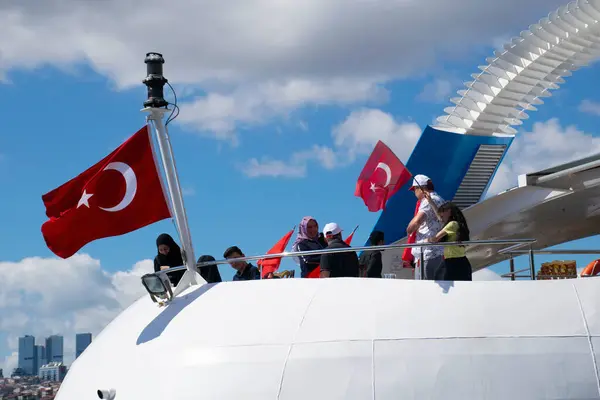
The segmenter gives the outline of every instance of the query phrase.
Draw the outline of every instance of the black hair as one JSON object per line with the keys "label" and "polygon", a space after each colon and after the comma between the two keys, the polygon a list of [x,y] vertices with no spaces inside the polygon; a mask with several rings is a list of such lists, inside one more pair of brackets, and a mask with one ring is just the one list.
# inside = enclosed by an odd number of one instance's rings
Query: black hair
{"label": "black hair", "polygon": [[[214,257],[210,255],[203,255],[199,257],[197,262],[200,263],[205,262],[216,261]],[[215,264],[211,264],[213,265],[217,265],[216,262]]]}
{"label": "black hair", "polygon": [[378,231],[376,230],[371,233],[369,237],[369,242],[370,240],[371,245],[377,245],[379,242],[384,240],[384,234],[382,231]]}
{"label": "black hair", "polygon": [[457,234],[457,241],[463,242],[470,241],[470,233],[467,222],[461,210],[454,203],[450,202],[446,202],[439,207],[438,211],[441,213],[450,210],[450,217],[448,223],[454,221],[458,223],[459,227]]}
{"label": "black hair", "polygon": [[225,250],[223,257],[226,258],[227,258],[232,255],[230,254],[237,253],[243,257],[244,255],[240,248],[237,246],[231,246]]}

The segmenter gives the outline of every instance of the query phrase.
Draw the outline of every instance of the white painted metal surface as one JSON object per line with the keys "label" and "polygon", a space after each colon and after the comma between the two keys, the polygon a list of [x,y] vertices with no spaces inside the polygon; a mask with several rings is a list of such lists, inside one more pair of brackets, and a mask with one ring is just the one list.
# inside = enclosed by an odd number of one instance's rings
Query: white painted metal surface
{"label": "white painted metal surface", "polygon": [[537,105],[543,104],[542,98],[551,96],[551,90],[558,88],[573,71],[597,59],[600,55],[600,0],[576,0],[551,13],[512,40],[486,60],[489,64],[478,68],[482,71],[472,75],[473,80],[464,84],[468,88],[457,93],[461,96],[450,100],[456,105],[444,109],[447,115],[439,117],[437,128],[462,133],[480,135],[514,134],[518,132],[511,126],[522,124],[522,120],[529,118],[527,111],[535,111]]}
{"label": "white painted metal surface", "polygon": [[57,400],[97,398],[97,389],[116,389],[116,399],[286,399],[503,399],[600,399],[597,363],[600,358],[600,279],[505,282],[441,282],[346,278],[342,279],[288,279],[222,283],[187,289],[185,297],[177,298],[167,309],[160,309],[146,296],[135,303],[112,322],[73,364],[57,396]]}

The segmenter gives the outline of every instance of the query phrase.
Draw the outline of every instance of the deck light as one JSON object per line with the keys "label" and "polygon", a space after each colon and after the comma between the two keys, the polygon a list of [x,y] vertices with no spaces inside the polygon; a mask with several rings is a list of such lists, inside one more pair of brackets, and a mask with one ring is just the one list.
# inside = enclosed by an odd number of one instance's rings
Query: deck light
{"label": "deck light", "polygon": [[151,274],[146,274],[141,278],[144,286],[150,295],[153,301],[159,303],[163,303],[172,299],[173,295],[170,282],[166,274],[162,273],[149,273]]}

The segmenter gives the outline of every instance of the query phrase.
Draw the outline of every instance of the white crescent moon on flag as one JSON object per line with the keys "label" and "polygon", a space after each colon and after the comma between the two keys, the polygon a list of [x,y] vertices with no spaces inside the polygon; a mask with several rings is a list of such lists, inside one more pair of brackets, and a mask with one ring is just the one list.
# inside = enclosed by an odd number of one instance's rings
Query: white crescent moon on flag
{"label": "white crescent moon on flag", "polygon": [[121,173],[125,179],[126,185],[125,195],[122,199],[116,206],[108,208],[98,207],[101,209],[108,212],[117,212],[122,210],[128,206],[133,200],[135,196],[137,189],[137,180],[136,176],[134,172],[130,166],[124,163],[120,162],[110,162],[104,169],[104,171],[109,170],[113,170],[117,171]]}
{"label": "white crescent moon on flag", "polygon": [[391,181],[392,173],[390,168],[387,164],[380,162],[379,162],[375,170],[380,169],[384,170],[386,174],[386,182],[384,186],[382,187],[388,187]]}

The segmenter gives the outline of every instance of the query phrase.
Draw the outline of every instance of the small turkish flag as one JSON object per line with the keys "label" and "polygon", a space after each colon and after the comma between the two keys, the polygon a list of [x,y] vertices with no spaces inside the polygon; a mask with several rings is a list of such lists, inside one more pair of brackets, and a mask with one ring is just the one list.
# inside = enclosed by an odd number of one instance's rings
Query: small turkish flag
{"label": "small turkish flag", "polygon": [[393,196],[403,185],[409,181],[412,176],[404,165],[391,150],[382,141],[378,141],[373,151],[362,170],[357,182],[355,192],[355,196],[362,198],[369,211],[374,212],[384,209],[387,200]]}
{"label": "small turkish flag", "polygon": [[61,258],[68,258],[88,243],[101,238],[121,235],[138,229],[171,216],[153,153],[150,134],[146,125],[105,158],[87,170],[56,189],[42,196],[49,220],[44,223],[41,228],[44,239],[49,249]]}
{"label": "small turkish flag", "polygon": [[[281,258],[271,258],[269,259],[260,259],[257,263],[261,268],[262,278],[263,278],[270,273],[277,271],[279,267],[281,262]],[[266,254],[276,254],[284,252],[287,245],[291,238],[295,229],[295,227],[284,235]]]}

